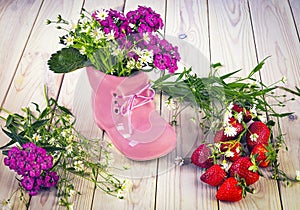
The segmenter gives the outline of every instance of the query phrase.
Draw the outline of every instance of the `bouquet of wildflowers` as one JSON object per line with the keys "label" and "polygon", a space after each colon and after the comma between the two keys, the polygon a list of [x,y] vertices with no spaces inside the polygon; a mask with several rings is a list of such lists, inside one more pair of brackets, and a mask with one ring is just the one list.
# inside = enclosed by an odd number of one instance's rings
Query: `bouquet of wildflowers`
{"label": "bouquet of wildflowers", "polygon": [[59,73],[65,73],[87,66],[93,66],[104,73],[119,76],[128,76],[134,72],[140,70],[150,71],[156,69],[173,73],[178,69],[177,63],[180,59],[177,46],[175,47],[160,35],[158,30],[163,28],[163,22],[160,16],[150,8],[139,6],[137,10],[130,11],[126,14],[112,9],[108,10],[97,10],[90,14],[83,10],[81,17],[77,24],[73,24],[65,20],[59,15],[56,21],[47,20],[47,24],[54,23],[58,24],[57,28],[66,30],[68,33],[60,38],[60,42],[66,47],[52,55],[48,63],[52,71]]}
{"label": "bouquet of wildflowers", "polygon": [[11,139],[8,143],[0,148],[5,156],[3,163],[16,173],[16,178],[19,182],[20,197],[28,206],[28,202],[24,195],[24,191],[33,197],[42,191],[50,189],[52,187],[56,187],[60,205],[65,206],[69,209],[72,205],[70,198],[76,194],[80,194],[72,181],[76,175],[90,181],[98,188],[110,195],[116,196],[121,199],[124,198],[123,192],[129,182],[127,180],[121,181],[108,171],[111,165],[112,153],[110,152],[111,144],[105,141],[94,140],[90,140],[81,135],[75,128],[75,120],[71,112],[64,107],[59,105],[54,99],[48,99],[45,91],[46,105],[45,109],[41,109],[39,105],[34,103],[34,109],[28,107],[21,109],[25,114],[12,113],[3,109],[8,115],[7,117],[1,117],[5,122],[5,128],[1,129]]}

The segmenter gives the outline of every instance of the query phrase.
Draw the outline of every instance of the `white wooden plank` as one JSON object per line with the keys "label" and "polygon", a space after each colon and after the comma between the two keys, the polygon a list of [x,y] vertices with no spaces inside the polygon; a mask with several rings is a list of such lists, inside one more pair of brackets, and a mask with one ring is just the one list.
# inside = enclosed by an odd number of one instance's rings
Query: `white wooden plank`
{"label": "white wooden plank", "polygon": [[[280,80],[284,75],[287,79],[286,87],[293,88],[300,85],[299,78],[300,74],[299,70],[300,66],[300,46],[289,6],[287,1],[271,0],[269,1],[251,1],[250,4],[251,12],[253,19],[253,27],[256,39],[258,56],[259,60],[268,55],[272,56],[268,61],[264,67],[264,71],[262,71],[262,78],[268,85]],[[299,118],[283,118],[285,119],[280,120],[282,128],[289,151],[281,151],[280,156],[281,168],[291,177],[295,177],[296,171],[300,169],[299,160],[299,135],[298,131],[300,127]],[[300,189],[298,184],[296,184],[291,187],[287,187],[283,184],[280,184],[280,188],[282,204],[284,209],[298,209],[300,206],[299,202],[295,202]],[[276,108],[276,111],[281,112],[295,112],[294,117],[300,114],[299,97],[295,101],[287,103],[287,106],[282,108]],[[276,94],[282,94],[282,91],[277,91]],[[275,129],[274,136],[278,135],[278,133]],[[288,94],[288,99],[294,96]]]}
{"label": "white wooden plank", "polygon": [[15,72],[20,58],[22,55],[23,50],[26,44],[27,38],[29,36],[36,17],[38,13],[42,1],[11,1],[0,0],[0,34],[2,34],[0,41],[0,91],[0,103],[2,104],[6,93],[7,93],[10,83]]}
{"label": "white wooden plank", "polygon": [[[217,202],[212,199],[214,195],[215,189],[206,186],[201,184],[199,177],[201,170],[191,165],[176,167],[174,166],[175,158],[178,156],[185,158],[189,158],[192,152],[200,143],[203,139],[203,135],[201,131],[198,133],[199,128],[196,122],[190,120],[196,116],[194,109],[188,108],[181,113],[177,118],[178,126],[176,126],[177,142],[177,146],[176,150],[167,156],[159,160],[159,168],[169,168],[166,172],[159,175],[157,185],[157,194],[156,209],[194,209],[201,206],[204,209],[213,209],[217,208]],[[177,1],[167,1],[166,32],[166,36],[174,45],[178,45],[180,53],[182,58],[181,62],[181,68],[184,66],[189,67],[193,66],[193,71],[200,76],[207,76],[209,72],[209,68],[210,64],[208,31],[207,8],[206,1]],[[172,115],[163,105],[162,110],[162,115],[171,119]]]}

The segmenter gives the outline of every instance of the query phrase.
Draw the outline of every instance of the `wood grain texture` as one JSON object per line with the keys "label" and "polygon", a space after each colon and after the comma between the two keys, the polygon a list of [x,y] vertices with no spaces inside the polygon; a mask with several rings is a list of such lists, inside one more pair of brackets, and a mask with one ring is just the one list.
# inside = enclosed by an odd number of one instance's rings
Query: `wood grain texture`
{"label": "wood grain texture", "polygon": [[[22,54],[25,47],[26,47],[28,36],[29,38],[36,17],[39,11],[42,1],[21,1],[8,0],[10,1],[0,0],[0,34],[2,34],[0,41],[1,50],[0,59],[0,104],[2,105],[4,101],[5,94],[9,87],[11,81],[15,73],[16,69],[19,64],[19,59]],[[9,33],[9,36],[5,35]]]}
{"label": "wood grain texture", "polygon": [[211,59],[212,63],[220,62],[225,66],[221,73],[224,71],[229,72],[234,71],[239,69],[243,69],[242,75],[250,71],[256,64],[255,53],[255,49],[251,26],[248,6],[246,0],[236,1],[238,0],[232,0],[226,1],[226,4],[219,0],[214,1],[208,1],[209,15],[210,42],[211,44]]}
{"label": "wood grain texture", "polygon": [[[45,19],[55,19],[58,14],[75,23],[79,17],[82,6],[89,11],[102,8],[130,11],[140,5],[151,7],[161,15],[166,23],[163,32],[168,40],[179,46],[182,57],[180,67],[191,66],[199,76],[206,76],[211,62],[220,62],[226,66],[221,73],[226,73],[240,68],[244,69],[241,74],[246,75],[259,61],[270,55],[261,73],[263,83],[271,84],[285,76],[288,77],[286,87],[300,86],[300,56],[299,31],[299,0],[231,0],[227,1],[217,0],[211,1],[201,0],[197,1],[171,0],[148,1],[144,0],[132,1],[114,0],[56,1],[46,0],[24,1],[0,0],[0,99],[4,107],[14,112],[34,101],[43,105],[43,85],[47,84],[50,97],[58,97],[59,103],[69,108],[77,118],[76,128],[87,137],[100,139],[95,146],[110,138],[94,124],[90,101],[91,90],[84,69],[61,76],[48,71],[47,61],[52,53],[61,48],[58,37],[66,32],[56,30],[54,25],[46,26]],[[218,202],[215,197],[216,189],[201,182],[199,178],[203,171],[192,165],[178,167],[173,164],[176,156],[189,157],[194,148],[200,144],[204,137],[201,131],[191,119],[194,115],[194,109],[188,108],[179,115],[176,129],[178,145],[176,149],[168,155],[157,160],[138,162],[127,159],[115,149],[113,149],[114,160],[113,165],[117,167],[130,166],[128,171],[113,170],[121,180],[128,179],[134,183],[125,200],[119,200],[93,188],[91,183],[76,177],[74,182],[83,195],[73,197],[75,209],[105,209],[167,210],[172,209],[287,209],[296,210],[300,208],[298,200],[300,189],[299,184],[295,184],[288,188],[283,184],[279,184],[275,181],[261,177],[255,185],[256,193],[236,203]],[[281,168],[294,178],[296,170],[300,170],[300,140],[298,131],[300,127],[300,102],[298,98],[285,107],[276,109],[281,112],[295,112],[292,117],[280,120],[289,151],[281,151],[280,156]],[[18,187],[14,175],[3,163],[4,156],[0,154],[0,200],[6,199]],[[35,196],[31,201],[29,209],[65,209],[58,206],[58,200],[53,189]],[[168,97],[157,94],[155,99],[158,110],[164,119],[170,121],[174,113],[163,106]],[[12,199],[13,209],[26,209],[17,197]],[[0,131],[0,146],[9,140]],[[270,172],[264,171],[265,175],[270,176]]]}
{"label": "wood grain texture", "polygon": [[[253,27],[256,39],[258,56],[260,60],[267,55],[273,55],[266,64],[262,73],[262,79],[267,84],[271,84],[285,76],[289,79],[286,85],[280,84],[293,89],[295,85],[299,86],[300,84],[299,76],[300,72],[300,46],[288,3],[289,2],[273,0],[275,1],[251,1],[250,4],[251,12],[253,19]],[[299,156],[300,147],[299,142],[299,135],[298,131],[300,127],[298,116],[300,112],[299,99],[288,103],[288,106],[281,108],[277,108],[276,111],[281,112],[295,112],[295,116],[294,120],[289,120],[289,118],[284,118],[280,121],[287,145],[289,148],[289,152],[283,151],[280,154],[281,167],[290,177],[295,177],[296,170],[300,169]],[[299,209],[300,203],[297,202],[300,189],[298,183],[288,188],[284,184],[280,184],[280,188],[282,200],[283,209]],[[278,135],[278,131],[275,130],[274,136]],[[282,91],[277,91],[276,94],[282,94]],[[288,99],[294,96],[288,95]]]}

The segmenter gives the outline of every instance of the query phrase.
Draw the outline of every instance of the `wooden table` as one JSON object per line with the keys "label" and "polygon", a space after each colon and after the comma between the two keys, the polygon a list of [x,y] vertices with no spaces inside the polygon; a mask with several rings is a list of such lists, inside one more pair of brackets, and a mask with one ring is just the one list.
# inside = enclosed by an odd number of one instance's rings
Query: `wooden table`
{"label": "wooden table", "polygon": [[[283,76],[287,76],[287,86],[292,88],[296,85],[300,87],[300,47],[299,43],[300,21],[300,0],[294,0],[197,0],[162,0],[154,1],[138,0],[134,1],[110,0],[86,0],[82,1],[60,0],[0,0],[0,98],[1,106],[15,113],[31,102],[43,103],[43,87],[46,83],[50,97],[58,98],[60,103],[71,109],[79,120],[77,126],[85,135],[102,137],[102,132],[94,124],[89,103],[89,95],[83,92],[80,85],[84,85],[85,74],[83,69],[66,75],[54,74],[48,70],[47,61],[52,53],[60,49],[58,37],[61,33],[52,26],[46,26],[45,19],[55,19],[58,13],[69,20],[77,20],[82,7],[90,11],[101,8],[111,8],[128,11],[142,5],[150,6],[161,15],[165,21],[165,35],[180,38],[187,46],[197,50],[200,58],[183,49],[182,61],[192,65],[199,74],[206,73],[210,63],[221,62],[224,66],[222,73],[243,68],[242,75],[246,75],[259,61],[270,55],[260,76],[264,83],[271,84]],[[218,202],[215,198],[216,188],[210,187],[199,180],[202,170],[190,165],[175,168],[173,161],[176,153],[157,160],[146,162],[137,162],[121,159],[114,161],[132,165],[133,169],[139,168],[143,175],[128,174],[133,183],[133,189],[126,200],[118,200],[94,189],[92,184],[80,179],[76,180],[76,185],[83,194],[74,198],[74,208],[79,210],[88,209],[128,209],[145,210],[152,209],[165,210],[182,209],[279,209],[296,210],[300,209],[300,187],[298,183],[289,188],[274,180],[262,178],[255,185],[256,193],[248,196],[240,202],[232,203]],[[300,107],[299,98],[279,110],[296,112],[293,117],[282,119],[281,123],[289,150],[280,152],[281,168],[291,176],[295,176],[296,170],[300,170],[300,148],[299,121]],[[3,165],[3,155],[0,155],[0,199],[7,199],[17,186],[14,173]],[[60,209],[54,190],[37,195],[31,199],[29,209]],[[13,198],[13,209],[26,209],[17,198]],[[186,136],[184,127],[180,127],[176,129],[182,139]],[[178,153],[192,149],[180,145],[176,151]],[[0,142],[2,146],[8,140],[2,132]],[[162,107],[162,114],[167,120],[170,114]],[[180,123],[183,124],[189,119],[182,117]],[[108,138],[105,134],[102,138]]]}

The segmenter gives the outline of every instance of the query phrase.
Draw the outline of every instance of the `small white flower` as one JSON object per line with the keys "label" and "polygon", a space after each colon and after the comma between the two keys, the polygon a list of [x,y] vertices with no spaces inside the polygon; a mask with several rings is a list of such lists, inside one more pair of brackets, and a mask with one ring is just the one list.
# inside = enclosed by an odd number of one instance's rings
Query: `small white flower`
{"label": "small white flower", "polygon": [[176,164],[174,165],[181,166],[184,164],[184,159],[181,157],[177,156],[175,159],[174,163]]}
{"label": "small white flower", "polygon": [[165,107],[169,110],[175,110],[176,109],[176,105],[173,99],[171,98],[166,101],[165,102]]}
{"label": "small white flower", "polygon": [[131,69],[133,69],[135,66],[135,60],[134,59],[130,59],[127,63],[126,68]]}
{"label": "small white flower", "polygon": [[259,136],[255,133],[254,133],[250,135],[250,140],[256,142]]}
{"label": "small white flower", "polygon": [[73,148],[71,144],[70,144],[66,147],[67,153],[67,154],[71,154],[73,150]]}
{"label": "small white flower", "polygon": [[77,24],[75,22],[71,21],[71,24],[70,31],[75,32],[76,27],[77,29]]}
{"label": "small white flower", "polygon": [[80,50],[79,49],[80,54],[85,55],[86,53],[86,49],[83,45]]}
{"label": "small white flower", "polygon": [[100,20],[105,20],[108,16],[109,13],[107,13],[109,12],[103,9],[100,10],[95,12],[95,14],[96,12],[95,17]]}
{"label": "small white flower", "polygon": [[296,175],[295,179],[298,181],[300,181],[300,170],[296,170]]}
{"label": "small white flower", "polygon": [[115,32],[112,30],[111,29],[110,33],[106,34],[107,41],[114,40],[115,39],[115,35],[114,37]]}
{"label": "small white flower", "polygon": [[236,128],[235,128],[231,125],[227,125],[224,129],[224,134],[228,137],[232,137],[236,136],[237,132]]}
{"label": "small white flower", "polygon": [[226,171],[228,171],[230,167],[230,166],[226,160],[224,159],[221,164],[221,167]]}
{"label": "small white flower", "polygon": [[124,193],[120,188],[117,192],[117,198],[122,199],[124,198]]}
{"label": "small white flower", "polygon": [[50,137],[49,144],[54,145],[56,141],[56,139],[52,137],[51,139]]}
{"label": "small white flower", "polygon": [[123,183],[121,187],[122,190],[127,192],[131,192],[132,191],[133,183],[129,180],[126,179]]}
{"label": "small white flower", "polygon": [[81,171],[85,168],[84,167],[83,161],[79,160],[80,161],[75,161],[74,163],[74,167],[76,171]]}
{"label": "small white flower", "polygon": [[69,35],[67,35],[64,40],[64,42],[66,45],[67,46],[73,45],[74,43],[74,37],[73,37]]}
{"label": "small white flower", "polygon": [[33,134],[32,139],[36,142],[40,141],[42,139],[40,135],[38,134]]}
{"label": "small white flower", "polygon": [[133,23],[129,23],[129,27],[133,29],[135,26]]}
{"label": "small white flower", "polygon": [[137,47],[138,48],[134,48],[133,50],[138,56],[142,55],[142,51],[141,48]]}
{"label": "small white flower", "polygon": [[141,69],[143,66],[141,62],[139,61],[137,61],[135,66],[136,66],[137,69]]}
{"label": "small white flower", "polygon": [[232,102],[228,105],[227,110],[231,111],[234,105],[233,106],[233,102]]}
{"label": "small white flower", "polygon": [[3,200],[0,204],[1,210],[11,210],[12,208],[10,200],[9,199],[7,200]]}
{"label": "small white flower", "polygon": [[98,40],[106,37],[105,36],[105,35],[103,31],[99,28],[96,28],[91,31],[91,36],[97,39]]}
{"label": "small white flower", "polygon": [[240,112],[236,115],[236,119],[237,119],[239,123],[241,123],[243,119],[243,114],[244,113]]}
{"label": "small white flower", "polygon": [[224,114],[223,121],[223,126],[227,126],[231,117],[232,117],[232,112],[228,110],[226,110]]}
{"label": "small white flower", "polygon": [[233,157],[234,155],[234,153],[232,151],[228,150],[225,152],[225,157]]}
{"label": "small white flower", "polygon": [[257,116],[256,105],[255,103],[252,108],[251,107],[250,112],[254,117]]}

